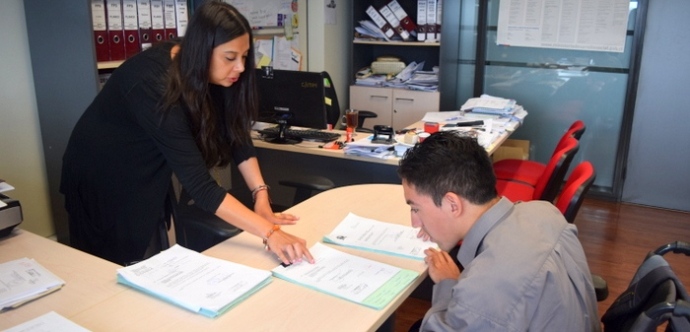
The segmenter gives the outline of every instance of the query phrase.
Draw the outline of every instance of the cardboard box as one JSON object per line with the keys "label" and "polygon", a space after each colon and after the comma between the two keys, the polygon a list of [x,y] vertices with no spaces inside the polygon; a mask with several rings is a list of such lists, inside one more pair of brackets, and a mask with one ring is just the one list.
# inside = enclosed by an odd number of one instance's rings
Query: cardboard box
{"label": "cardboard box", "polygon": [[525,160],[529,159],[530,144],[529,140],[508,139],[493,153],[492,158],[493,162],[495,162],[504,159],[520,159]]}

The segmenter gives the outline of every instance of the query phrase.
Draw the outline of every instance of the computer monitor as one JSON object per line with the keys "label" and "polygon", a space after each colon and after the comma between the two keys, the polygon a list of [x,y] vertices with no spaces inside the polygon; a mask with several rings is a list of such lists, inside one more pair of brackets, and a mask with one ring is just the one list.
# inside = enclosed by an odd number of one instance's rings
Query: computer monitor
{"label": "computer monitor", "polygon": [[303,127],[317,129],[326,129],[329,125],[335,125],[340,116],[340,109],[330,76],[325,72],[313,72],[282,70],[278,70],[271,67],[263,67],[257,70],[258,91],[260,102],[259,121],[273,123],[279,123],[284,120],[287,126]]}

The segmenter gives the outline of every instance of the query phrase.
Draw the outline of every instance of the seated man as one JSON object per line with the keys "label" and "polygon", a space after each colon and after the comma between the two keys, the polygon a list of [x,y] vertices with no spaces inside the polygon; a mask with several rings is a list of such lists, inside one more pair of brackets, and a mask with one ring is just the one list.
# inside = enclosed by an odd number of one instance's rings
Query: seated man
{"label": "seated man", "polygon": [[[411,222],[414,227],[421,227],[420,237],[430,238],[438,244],[441,250],[427,249],[425,261],[429,268],[429,274],[434,283],[432,305],[422,321],[420,331],[600,331],[595,293],[585,255],[578,239],[576,226],[568,223],[553,205],[544,201],[514,203],[497,194],[491,161],[485,150],[473,139],[450,132],[438,132],[409,150],[401,160],[398,172],[402,180],[405,198],[411,209]],[[462,239],[462,244],[456,256],[464,270],[462,274],[448,252]]]}

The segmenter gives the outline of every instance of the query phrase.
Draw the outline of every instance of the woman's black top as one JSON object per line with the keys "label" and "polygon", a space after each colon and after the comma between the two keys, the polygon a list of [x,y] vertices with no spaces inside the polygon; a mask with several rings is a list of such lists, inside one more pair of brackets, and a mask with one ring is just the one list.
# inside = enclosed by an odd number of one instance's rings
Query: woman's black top
{"label": "woman's black top", "polygon": [[[81,117],[73,130],[64,156],[60,191],[64,194],[66,207],[70,220],[70,242],[72,246],[120,264],[142,259],[149,243],[165,216],[165,206],[173,171],[198,207],[215,213],[227,192],[211,177],[195,141],[185,109],[177,107],[164,114],[157,109],[164,89],[167,70],[171,62],[170,52],[174,42],[164,42],[128,60],[115,70],[101,91]],[[232,153],[236,165],[255,155],[254,146],[235,147]],[[214,93],[215,99],[223,98],[221,93]],[[223,100],[215,100],[216,105],[224,105]]]}

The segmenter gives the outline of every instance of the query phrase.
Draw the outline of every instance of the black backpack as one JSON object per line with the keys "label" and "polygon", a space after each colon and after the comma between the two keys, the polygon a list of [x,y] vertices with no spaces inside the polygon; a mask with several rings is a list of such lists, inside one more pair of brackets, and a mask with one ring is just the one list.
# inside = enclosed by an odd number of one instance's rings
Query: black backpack
{"label": "black backpack", "polygon": [[682,253],[690,257],[690,244],[683,242],[677,241],[660,247],[649,253],[636,272],[629,286],[613,303],[601,318],[605,332],[620,331],[655,331],[659,325],[668,322],[666,331],[690,331],[690,296],[667,262],[662,256],[667,252]]}

